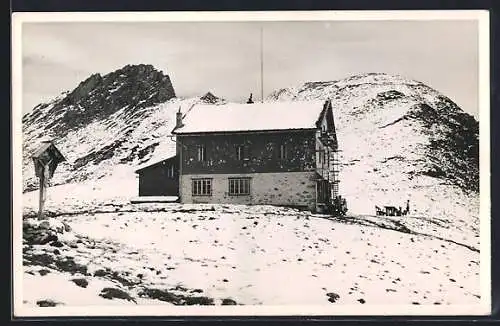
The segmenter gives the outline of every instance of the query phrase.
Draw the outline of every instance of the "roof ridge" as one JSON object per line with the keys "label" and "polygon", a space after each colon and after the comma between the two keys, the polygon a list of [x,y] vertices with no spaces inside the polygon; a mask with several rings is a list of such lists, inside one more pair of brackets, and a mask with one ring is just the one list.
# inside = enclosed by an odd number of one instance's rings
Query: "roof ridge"
{"label": "roof ridge", "polygon": [[[326,100],[310,100],[306,101],[258,102],[249,104],[245,103],[229,103],[217,105],[201,103],[195,104],[183,115],[183,126],[176,129],[175,134],[190,133],[219,132],[262,131],[272,130],[315,129],[317,121],[325,107]],[[249,110],[242,110],[247,107]]]}

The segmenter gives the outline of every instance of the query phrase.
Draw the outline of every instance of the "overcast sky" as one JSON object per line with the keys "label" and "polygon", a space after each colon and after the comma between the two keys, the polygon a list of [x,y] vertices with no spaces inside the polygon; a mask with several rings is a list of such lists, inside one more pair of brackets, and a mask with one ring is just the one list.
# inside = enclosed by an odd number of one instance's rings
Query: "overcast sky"
{"label": "overcast sky", "polygon": [[260,26],[264,26],[264,97],[275,89],[298,85],[304,82],[333,80],[364,72],[382,72],[401,75],[424,82],[452,99],[465,111],[478,117],[478,27],[476,21],[334,21],[330,22],[258,22],[226,23],[188,22],[170,23],[166,22],[86,23],[24,23],[22,31],[23,81],[23,112],[28,112],[38,103],[48,101],[62,92],[74,88],[92,73],[105,74],[129,64],[151,64],[170,76],[177,95],[183,97],[202,95],[208,91],[232,101],[244,101],[252,91],[255,99],[260,99]]}

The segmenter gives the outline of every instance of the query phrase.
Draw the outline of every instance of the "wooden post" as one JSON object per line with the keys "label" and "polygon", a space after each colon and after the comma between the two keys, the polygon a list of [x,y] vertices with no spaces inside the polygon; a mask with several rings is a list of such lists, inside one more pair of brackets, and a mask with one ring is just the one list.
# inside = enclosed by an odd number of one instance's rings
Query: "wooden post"
{"label": "wooden post", "polygon": [[44,176],[42,173],[39,178],[40,183],[39,188],[39,209],[38,216],[39,220],[45,219],[44,218],[43,213],[43,209],[45,198],[45,190],[46,192]]}
{"label": "wooden post", "polygon": [[46,198],[46,193],[47,183],[49,176],[49,164],[46,164],[46,165],[42,167],[41,172],[39,176],[40,183],[39,192],[39,208],[38,219],[40,220],[47,219],[44,215],[43,210]]}
{"label": "wooden post", "polygon": [[46,199],[46,194],[49,180],[53,175],[56,168],[59,163],[66,160],[52,142],[42,141],[43,144],[35,152],[32,156],[36,175],[39,179],[39,204],[38,219],[40,220],[47,219],[44,215],[44,206]]}

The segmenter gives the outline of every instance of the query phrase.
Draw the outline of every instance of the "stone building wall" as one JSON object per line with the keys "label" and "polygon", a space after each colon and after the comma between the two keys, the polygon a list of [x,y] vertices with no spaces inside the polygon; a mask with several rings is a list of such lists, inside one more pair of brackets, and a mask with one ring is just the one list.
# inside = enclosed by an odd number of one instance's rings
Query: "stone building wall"
{"label": "stone building wall", "polygon": [[[316,182],[315,171],[312,172],[291,172],[269,173],[224,174],[198,174],[182,175],[180,179],[181,195],[182,193],[181,202],[186,203],[212,203],[278,205],[286,206],[303,207],[314,211],[316,206],[315,200],[316,196]],[[229,178],[234,178],[237,177],[246,177],[250,178],[250,195],[229,195]],[[207,178],[212,179],[212,196],[193,196],[192,191],[192,179]]]}

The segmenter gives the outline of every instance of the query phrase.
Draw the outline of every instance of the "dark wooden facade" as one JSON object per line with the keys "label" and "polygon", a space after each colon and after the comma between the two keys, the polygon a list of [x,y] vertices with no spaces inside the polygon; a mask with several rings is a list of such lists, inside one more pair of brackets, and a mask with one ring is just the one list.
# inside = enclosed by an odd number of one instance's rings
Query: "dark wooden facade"
{"label": "dark wooden facade", "polygon": [[[244,173],[292,172],[315,171],[315,129],[308,130],[265,132],[247,132],[216,134],[205,133],[200,135],[177,135],[182,163],[181,170],[183,174],[192,174],[207,173],[211,174]],[[204,157],[200,157],[200,147],[204,148]]]}
{"label": "dark wooden facade", "polygon": [[142,168],[136,171],[139,175],[139,196],[179,196],[179,161],[177,156],[175,156],[164,160]]}

